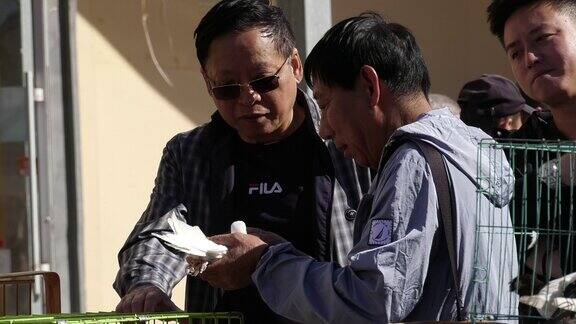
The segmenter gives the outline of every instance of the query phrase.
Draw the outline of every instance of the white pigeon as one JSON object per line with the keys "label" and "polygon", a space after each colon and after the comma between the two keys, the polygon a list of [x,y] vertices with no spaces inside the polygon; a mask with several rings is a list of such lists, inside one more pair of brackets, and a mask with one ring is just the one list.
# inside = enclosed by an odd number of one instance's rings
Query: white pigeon
{"label": "white pigeon", "polygon": [[558,297],[554,299],[554,303],[557,308],[572,312],[576,312],[576,298],[575,298]]}
{"label": "white pigeon", "polygon": [[576,311],[576,303],[574,298],[565,298],[563,294],[566,287],[576,281],[576,271],[563,277],[551,281],[540,290],[538,294],[529,296],[520,296],[519,301],[535,308],[541,316],[549,320],[559,308],[562,309]]}
{"label": "white pigeon", "polygon": [[227,247],[215,243],[209,240],[198,226],[191,226],[175,217],[173,214],[167,220],[172,232],[152,233],[152,235],[158,238],[174,249],[178,250],[190,255],[210,260],[220,258],[227,253]]}
{"label": "white pigeon", "polygon": [[[186,259],[189,265],[188,268],[188,274],[191,276],[197,276],[203,273],[207,268],[210,262],[222,257],[223,255],[214,254],[208,251],[205,258],[200,258],[193,256],[188,255]],[[247,234],[246,228],[246,224],[242,221],[236,221],[231,224],[231,233],[236,233]]]}
{"label": "white pigeon", "polygon": [[534,231],[531,231],[530,234],[530,241],[529,245],[526,250],[530,250],[531,249],[535,246],[538,241],[539,236],[538,232]]}

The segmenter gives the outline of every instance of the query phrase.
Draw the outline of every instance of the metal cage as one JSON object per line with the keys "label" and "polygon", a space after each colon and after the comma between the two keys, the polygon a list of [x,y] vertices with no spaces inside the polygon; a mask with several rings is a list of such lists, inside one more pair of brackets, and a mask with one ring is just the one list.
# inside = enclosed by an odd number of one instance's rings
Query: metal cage
{"label": "metal cage", "polygon": [[[525,323],[550,321],[555,322],[575,322],[576,302],[575,241],[574,213],[576,173],[576,142],[548,141],[513,141],[503,142],[485,141],[480,144],[478,153],[479,165],[487,159],[491,162],[501,156],[491,156],[494,147],[504,150],[516,179],[513,198],[509,206],[513,228],[503,228],[491,222],[483,224],[477,221],[475,234],[493,236],[514,233],[518,255],[519,268],[509,285],[509,291],[501,291],[498,298],[518,298],[519,302],[518,310],[504,313],[490,314],[483,313],[484,305],[476,300],[472,308],[472,318],[479,320],[483,319],[500,320],[518,320]],[[476,260],[474,266],[475,285],[481,290],[482,284],[489,280],[484,274],[488,272],[489,263]],[[477,178],[478,183],[489,183],[495,181],[503,174],[494,174]],[[500,253],[496,250],[490,254],[490,258],[499,258],[500,262],[513,256]],[[491,219],[502,217],[490,209]],[[481,204],[477,204],[477,213],[484,212]],[[477,196],[484,195],[483,191],[479,188]],[[499,271],[512,271],[503,268]]]}
{"label": "metal cage", "polygon": [[69,314],[49,315],[37,315],[4,317],[0,317],[0,324],[18,324],[29,323],[33,324],[38,323],[73,324],[98,323],[98,324],[111,323],[144,323],[148,324],[157,323],[174,323],[197,324],[243,324],[244,322],[242,314],[238,313],[194,313],[174,312],[172,313],[134,314],[104,313]]}

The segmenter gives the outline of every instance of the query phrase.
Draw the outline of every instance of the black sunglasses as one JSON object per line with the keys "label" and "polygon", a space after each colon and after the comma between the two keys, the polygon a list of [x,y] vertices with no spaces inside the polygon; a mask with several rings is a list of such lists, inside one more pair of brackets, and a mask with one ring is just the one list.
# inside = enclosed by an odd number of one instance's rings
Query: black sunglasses
{"label": "black sunglasses", "polygon": [[264,77],[253,80],[247,83],[239,84],[229,84],[220,86],[212,87],[211,91],[215,98],[219,100],[231,100],[236,99],[240,96],[242,87],[248,87],[257,93],[261,94],[277,89],[279,86],[279,73],[289,60],[292,56],[289,56],[274,74],[269,76]]}

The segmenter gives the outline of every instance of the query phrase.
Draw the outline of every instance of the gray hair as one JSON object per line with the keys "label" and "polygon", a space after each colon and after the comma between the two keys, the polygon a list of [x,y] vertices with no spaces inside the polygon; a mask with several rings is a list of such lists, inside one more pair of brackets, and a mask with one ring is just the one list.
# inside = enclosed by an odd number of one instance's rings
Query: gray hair
{"label": "gray hair", "polygon": [[429,96],[429,101],[431,105],[432,109],[449,108],[452,113],[457,117],[460,118],[461,109],[457,102],[451,98],[445,95],[436,93],[431,93]]}

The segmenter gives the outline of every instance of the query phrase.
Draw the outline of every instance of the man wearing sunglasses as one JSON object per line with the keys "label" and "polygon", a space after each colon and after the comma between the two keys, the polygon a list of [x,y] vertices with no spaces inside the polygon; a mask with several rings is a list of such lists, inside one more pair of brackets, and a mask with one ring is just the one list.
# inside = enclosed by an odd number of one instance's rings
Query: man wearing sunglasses
{"label": "man wearing sunglasses", "polygon": [[227,289],[236,289],[254,283],[266,303],[275,311],[300,323],[377,323],[462,321],[482,318],[470,316],[506,314],[492,319],[501,322],[514,318],[517,296],[509,291],[509,283],[517,269],[514,235],[507,205],[513,192],[513,177],[502,150],[495,148],[483,150],[481,155],[494,157],[490,159],[478,157],[478,143],[491,138],[479,129],[467,126],[446,108],[432,111],[428,99],[430,80],[423,57],[413,35],[402,25],[386,21],[377,14],[368,13],[340,21],[323,36],[311,51],[306,61],[305,76],[322,111],[320,134],[363,164],[378,170],[371,188],[360,204],[354,230],[354,244],[345,266],[314,260],[288,242],[263,236],[262,232],[247,234],[236,233],[214,236],[210,240],[228,246],[228,253],[220,260],[214,262],[199,276],[213,285]]}
{"label": "man wearing sunglasses", "polygon": [[[116,310],[123,312],[157,311],[175,309],[168,296],[175,285],[186,273],[186,263],[182,254],[168,248],[152,237],[152,233],[166,230],[166,214],[182,203],[188,212],[181,217],[192,225],[198,225],[207,236],[228,232],[232,221],[240,219],[250,226],[274,232],[292,241],[298,249],[320,260],[344,263],[352,244],[352,228],[357,205],[370,184],[370,174],[339,152],[332,141],[323,141],[318,134],[320,115],[316,103],[297,87],[303,76],[302,65],[289,24],[280,9],[261,0],[229,0],[219,2],[204,16],[195,32],[197,54],[207,88],[218,110],[210,122],[189,132],[176,135],[166,146],[149,205],[119,254],[120,268],[114,286],[122,298]],[[289,321],[271,312],[261,299],[253,286],[233,292],[218,291],[196,278],[189,278],[187,285],[187,311],[237,310],[244,314],[247,323],[283,323]]]}

